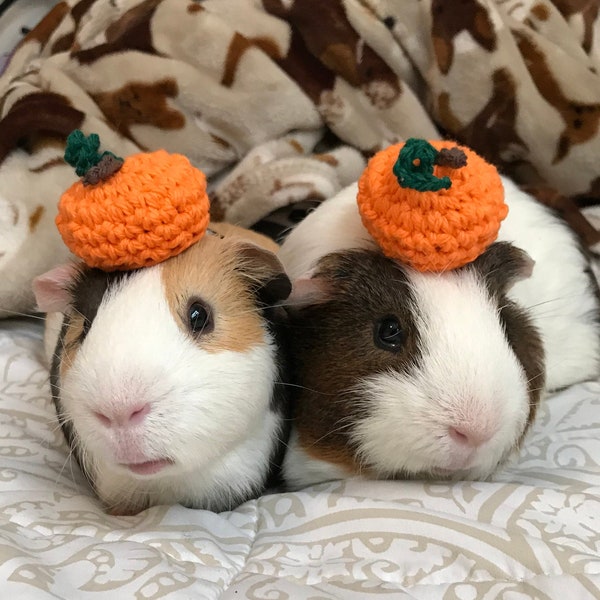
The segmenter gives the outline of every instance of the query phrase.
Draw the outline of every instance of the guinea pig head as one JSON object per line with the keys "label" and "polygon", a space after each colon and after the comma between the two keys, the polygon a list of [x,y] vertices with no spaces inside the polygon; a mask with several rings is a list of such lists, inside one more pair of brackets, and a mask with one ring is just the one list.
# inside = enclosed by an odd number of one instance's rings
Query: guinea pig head
{"label": "guinea pig head", "polygon": [[[275,382],[279,376],[278,348],[265,312],[289,294],[291,285],[275,255],[257,245],[230,236],[206,235],[184,252],[157,265],[127,272],[105,272],[83,266],[75,270],[62,291],[51,276],[37,282],[38,303],[58,310],[66,295],[65,320],[52,365],[53,396],[65,434],[101,499],[116,513],[135,512],[153,503],[172,502],[224,510],[260,489],[269,474],[274,447],[281,433],[281,407],[276,404]],[[68,272],[58,271],[58,280]],[[48,294],[53,285],[58,294]]]}
{"label": "guinea pig head", "polygon": [[533,263],[527,254],[507,243],[495,243],[474,262],[457,270],[440,273],[419,273],[371,250],[346,250],[322,257],[311,278],[296,281],[290,300],[290,326],[294,342],[292,348],[298,388],[295,406],[295,429],[284,469],[287,480],[294,485],[312,484],[321,479],[359,474],[382,478],[486,478],[518,447],[534,415],[544,381],[543,352],[540,337],[524,311],[513,304],[505,294],[512,284],[531,274]]}

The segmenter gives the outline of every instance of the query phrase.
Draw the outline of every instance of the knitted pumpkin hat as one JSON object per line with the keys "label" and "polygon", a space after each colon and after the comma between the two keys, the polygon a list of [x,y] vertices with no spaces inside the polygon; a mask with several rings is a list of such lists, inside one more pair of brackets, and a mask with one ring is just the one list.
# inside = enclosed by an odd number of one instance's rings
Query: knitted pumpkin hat
{"label": "knitted pumpkin hat", "polygon": [[363,224],[378,244],[386,256],[396,259],[420,271],[443,271],[460,267],[474,260],[496,239],[502,221],[509,211],[504,201],[504,190],[498,171],[472,150],[446,141],[432,141],[410,138],[404,143],[391,146],[373,156],[359,180],[357,201]]}
{"label": "knitted pumpkin hat", "polygon": [[124,160],[109,152],[99,153],[100,139],[95,133],[87,137],[78,129],[68,136],[64,160],[74,167],[81,179],[73,184],[60,198],[56,224],[67,247],[88,265],[105,271],[128,270],[154,265],[182,252],[202,237],[207,228],[209,219],[209,202],[204,174],[193,166],[186,157],[161,150],[129,156]]}

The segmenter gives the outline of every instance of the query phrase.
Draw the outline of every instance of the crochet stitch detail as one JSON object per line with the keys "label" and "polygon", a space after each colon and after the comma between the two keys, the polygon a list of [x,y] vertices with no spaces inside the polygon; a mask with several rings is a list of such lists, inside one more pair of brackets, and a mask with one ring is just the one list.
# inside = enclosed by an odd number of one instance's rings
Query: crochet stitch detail
{"label": "crochet stitch detail", "polygon": [[[394,168],[404,144],[396,144],[381,151],[371,158],[359,181],[357,201],[363,224],[381,248],[384,254],[420,271],[443,271],[460,267],[474,260],[496,239],[502,221],[508,213],[502,182],[496,169],[473,151],[461,146],[460,150],[466,155],[468,163],[460,168],[433,164],[432,171],[436,179],[450,178],[452,186],[446,189],[420,191],[399,185]],[[456,147],[454,142],[434,141],[429,144],[435,152]],[[432,151],[427,150],[425,156],[416,156],[412,159],[429,169],[429,160],[435,161]],[[459,156],[453,152],[452,165]],[[419,174],[420,182],[425,179]]]}
{"label": "crochet stitch detail", "polygon": [[209,223],[209,201],[206,191],[206,180],[204,174],[193,166],[185,156],[160,150],[152,153],[141,153],[127,157],[120,170],[107,180],[94,185],[85,185],[83,181],[77,181],[61,196],[56,224],[66,245],[89,266],[109,271],[134,269],[157,264],[185,250],[203,235]]}

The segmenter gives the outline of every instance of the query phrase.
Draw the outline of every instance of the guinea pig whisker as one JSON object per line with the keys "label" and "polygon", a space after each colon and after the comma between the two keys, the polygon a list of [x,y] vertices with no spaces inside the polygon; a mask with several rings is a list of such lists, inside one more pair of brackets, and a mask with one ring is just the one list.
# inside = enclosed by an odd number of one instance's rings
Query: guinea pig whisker
{"label": "guinea pig whisker", "polygon": [[297,384],[286,382],[275,382],[275,385],[279,385],[283,386],[306,390],[320,395],[329,396],[338,396],[338,393],[329,393]]}
{"label": "guinea pig whisker", "polygon": [[585,298],[586,296],[582,294],[567,294],[563,295],[550,299],[546,300],[524,307],[527,311],[537,307],[556,302],[563,300],[571,300],[579,298]]}
{"label": "guinea pig whisker", "polygon": [[353,422],[349,422],[347,423],[329,431],[309,445],[312,446],[316,446],[316,445],[323,440],[329,436],[339,432],[347,429],[353,426]]}
{"label": "guinea pig whisker", "polygon": [[17,317],[24,317],[30,319],[38,320],[42,321],[46,320],[44,316],[40,316],[37,314],[20,312],[7,309],[2,309],[3,312],[7,313],[12,316]]}
{"label": "guinea pig whisker", "polygon": [[507,303],[502,305],[498,307],[497,312],[499,315],[501,312],[501,311],[509,307],[510,306],[510,302]]}
{"label": "guinea pig whisker", "polygon": [[[545,370],[541,370],[536,374],[532,375],[529,379],[526,380],[526,384],[528,384],[537,379],[541,376],[543,376],[545,372]],[[543,386],[539,389],[543,389],[545,387]]]}
{"label": "guinea pig whisker", "polygon": [[51,433],[53,434],[57,433],[58,430],[61,429],[62,425],[60,421],[55,417],[50,419],[46,421],[49,426],[52,426],[50,430]]}
{"label": "guinea pig whisker", "polygon": [[[259,314],[262,312],[263,308],[259,306],[242,311],[236,313],[236,316],[250,314],[250,313]],[[269,308],[284,308],[289,305],[284,302],[281,303],[271,304],[270,303]]]}
{"label": "guinea pig whisker", "polygon": [[543,391],[544,389],[544,387],[537,387],[539,388],[535,388],[529,391],[534,392]]}
{"label": "guinea pig whisker", "polygon": [[[57,479],[61,476],[67,463],[73,455],[74,451],[74,447],[70,447],[66,457],[63,463],[63,465],[60,471],[57,476]],[[54,482],[57,483],[57,481]]]}

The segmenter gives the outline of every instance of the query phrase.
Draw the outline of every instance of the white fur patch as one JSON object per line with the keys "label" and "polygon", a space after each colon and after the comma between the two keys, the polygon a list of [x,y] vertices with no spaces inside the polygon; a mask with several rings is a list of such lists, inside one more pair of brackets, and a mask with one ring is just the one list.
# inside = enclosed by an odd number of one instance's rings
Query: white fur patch
{"label": "white fur patch", "polygon": [[[393,372],[374,375],[359,384],[369,415],[355,426],[352,437],[358,443],[360,456],[383,476],[439,469],[456,471],[466,478],[487,477],[511,450],[523,432],[529,411],[529,400],[524,370],[507,342],[495,308],[484,285],[474,273],[422,274],[408,271],[416,304],[416,327],[421,339],[422,353],[418,367],[409,373]],[[449,433],[452,427],[468,430],[489,440],[476,447],[456,442]]]}
{"label": "white fur patch", "polygon": [[[119,290],[105,295],[92,326],[61,383],[61,398],[68,417],[72,420],[95,472],[95,480],[99,496],[111,506],[131,497],[150,495],[154,502],[166,503],[186,499],[193,503],[210,506],[217,500],[239,497],[263,483],[280,420],[268,409],[276,374],[276,350],[265,330],[264,342],[243,353],[228,351],[209,353],[179,329],[170,312],[162,288],[160,265],[135,273],[123,282]],[[107,413],[148,402],[152,409],[142,423],[134,427],[110,428],[100,423],[94,412]],[[172,459],[175,463],[151,478],[135,475],[116,463],[165,459]],[[215,329],[224,325],[215,312]]]}

